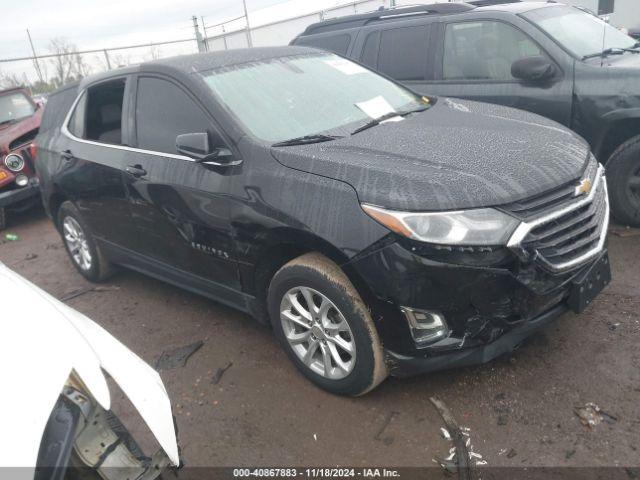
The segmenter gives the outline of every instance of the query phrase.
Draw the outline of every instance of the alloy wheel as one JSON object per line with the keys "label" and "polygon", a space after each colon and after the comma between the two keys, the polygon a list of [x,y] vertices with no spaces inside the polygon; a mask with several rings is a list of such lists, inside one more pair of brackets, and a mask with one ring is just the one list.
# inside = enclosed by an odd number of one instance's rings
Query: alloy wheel
{"label": "alloy wheel", "polygon": [[356,358],[356,346],[354,336],[344,316],[332,301],[320,292],[310,288],[301,286],[290,289],[283,297],[280,308],[280,317],[285,337],[295,353],[308,368],[325,378],[333,380],[339,380],[349,375],[355,366]]}
{"label": "alloy wheel", "polygon": [[72,216],[66,216],[63,221],[63,233],[66,244],[71,256],[76,264],[81,270],[86,271],[90,270],[92,265],[92,257],[85,233],[79,223]]}

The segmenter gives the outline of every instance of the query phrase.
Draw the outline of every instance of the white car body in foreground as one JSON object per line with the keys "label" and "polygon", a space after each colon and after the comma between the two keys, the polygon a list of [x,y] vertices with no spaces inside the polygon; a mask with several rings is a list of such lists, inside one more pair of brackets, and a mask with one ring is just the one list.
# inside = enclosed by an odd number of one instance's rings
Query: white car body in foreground
{"label": "white car body in foreground", "polygon": [[0,398],[0,467],[26,467],[19,469],[21,478],[33,478],[42,436],[53,408],[73,371],[96,401],[104,410],[109,410],[112,402],[103,369],[114,379],[138,411],[173,465],[178,465],[180,461],[169,396],[158,373],[100,326],[32,284],[0,263],[0,379],[2,383],[2,394]]}

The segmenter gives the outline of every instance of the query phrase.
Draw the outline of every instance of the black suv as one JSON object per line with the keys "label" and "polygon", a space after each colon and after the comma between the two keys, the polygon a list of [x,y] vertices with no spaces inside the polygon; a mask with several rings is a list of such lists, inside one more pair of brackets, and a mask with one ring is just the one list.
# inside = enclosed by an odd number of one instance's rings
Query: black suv
{"label": "black suv", "polygon": [[312,381],[331,392],[356,395],[375,387],[389,373],[401,375],[487,361],[517,346],[528,334],[570,308],[581,312],[610,279],[605,242],[609,213],[604,174],[585,142],[569,130],[537,115],[489,104],[424,97],[357,64],[330,53],[300,46],[191,55],[147,63],[88,78],[51,96],[38,138],[38,169],[46,208],[60,231],[74,265],[88,280],[104,280],[114,264],[131,268],[207,296],[271,324],[293,362]]}
{"label": "black suv", "polygon": [[318,47],[344,55],[395,79],[424,95],[442,95],[495,103],[522,109],[545,116],[573,129],[587,140],[597,158],[607,167],[612,213],[620,222],[640,227],[640,43],[592,15],[577,8],[555,3],[482,0],[476,2],[429,5],[382,10],[366,14],[344,17],[311,25],[291,43]]}

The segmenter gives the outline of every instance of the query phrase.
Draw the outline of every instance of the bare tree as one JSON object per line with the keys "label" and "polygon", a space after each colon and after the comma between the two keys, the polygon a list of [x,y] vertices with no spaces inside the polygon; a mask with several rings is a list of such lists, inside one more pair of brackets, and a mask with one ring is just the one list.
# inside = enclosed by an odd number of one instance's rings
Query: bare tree
{"label": "bare tree", "polygon": [[55,75],[54,82],[59,86],[66,83],[83,77],[87,75],[91,72],[91,68],[85,61],[82,55],[78,53],[77,45],[68,42],[65,38],[55,38],[50,41],[49,51],[56,55],[52,61]]}
{"label": "bare tree", "polygon": [[155,45],[151,45],[149,49],[147,56],[146,54],[147,59],[151,61],[160,59],[161,57],[161,52],[159,47]]}
{"label": "bare tree", "polygon": [[132,61],[130,55],[127,54],[125,55],[118,53],[116,54],[110,54],[110,55],[112,66],[117,67],[122,67],[126,66],[131,65]]}
{"label": "bare tree", "polygon": [[0,89],[4,89],[22,86],[28,84],[28,80],[24,74],[21,76],[15,73],[9,73],[0,71]]}
{"label": "bare tree", "polygon": [[54,72],[54,82],[59,86],[71,80],[72,78],[73,62],[71,58],[71,47],[64,38],[55,38],[50,41],[49,51],[56,55],[52,60]]}

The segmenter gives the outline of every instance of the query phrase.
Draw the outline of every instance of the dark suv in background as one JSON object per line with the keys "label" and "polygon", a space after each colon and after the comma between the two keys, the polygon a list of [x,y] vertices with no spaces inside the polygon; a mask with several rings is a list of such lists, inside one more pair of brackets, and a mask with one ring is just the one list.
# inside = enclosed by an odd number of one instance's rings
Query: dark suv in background
{"label": "dark suv in background", "polygon": [[442,95],[495,103],[526,110],[545,116],[573,129],[587,140],[599,161],[606,165],[613,214],[619,222],[640,227],[640,43],[594,16],[576,8],[556,3],[481,0],[477,2],[441,4],[397,8],[329,20],[309,26],[292,44],[313,46],[338,53],[379,71],[426,95]]}
{"label": "dark suv in background", "polygon": [[397,376],[487,361],[516,347],[527,335],[569,309],[582,312],[610,279],[605,239],[609,214],[605,176],[586,143],[573,132],[542,117],[496,105],[423,96],[337,55],[301,46],[230,51],[164,59],[87,78],[50,96],[38,139],[38,166],[45,206],[61,234],[73,264],[89,281],[107,278],[114,264],[131,268],[217,300],[270,323],[290,358],[309,379],[331,392],[356,395],[374,388],[389,372]]}

